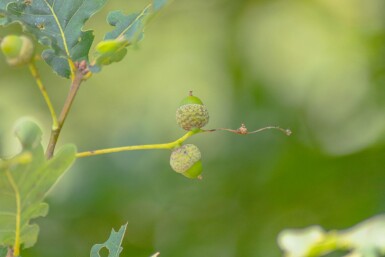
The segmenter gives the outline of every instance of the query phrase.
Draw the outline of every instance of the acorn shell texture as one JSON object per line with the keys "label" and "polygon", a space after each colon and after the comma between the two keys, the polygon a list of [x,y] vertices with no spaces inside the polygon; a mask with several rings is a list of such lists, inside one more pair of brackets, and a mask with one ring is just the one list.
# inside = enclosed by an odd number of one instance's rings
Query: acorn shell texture
{"label": "acorn shell texture", "polygon": [[184,104],[186,105],[182,105],[177,109],[176,116],[177,124],[182,128],[188,131],[189,131],[193,128],[201,128],[205,126],[208,122],[209,120],[209,115],[208,110],[206,106],[201,104]]}
{"label": "acorn shell texture", "polygon": [[173,151],[170,158],[170,164],[173,170],[179,173],[183,173],[185,172],[193,166],[196,162],[200,161],[201,157],[201,153],[198,147],[192,144],[187,144],[173,150]]}

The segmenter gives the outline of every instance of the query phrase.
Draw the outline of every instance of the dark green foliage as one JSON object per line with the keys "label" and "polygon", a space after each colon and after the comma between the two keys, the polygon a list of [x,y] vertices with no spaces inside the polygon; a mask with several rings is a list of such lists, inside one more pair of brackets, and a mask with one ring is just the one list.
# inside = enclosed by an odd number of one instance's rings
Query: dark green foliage
{"label": "dark green foliage", "polygon": [[88,60],[88,53],[94,38],[92,30],[84,31],[82,29],[86,21],[105,4],[106,0],[76,0],[56,1],[34,0],[30,3],[27,1],[15,1],[5,4],[9,1],[2,0],[0,7],[4,7],[7,15],[7,22],[18,22],[22,24],[25,29],[36,37],[42,45],[49,46],[49,49],[43,51],[42,56],[45,61],[52,67],[55,72],[64,77],[70,77],[71,73],[71,67],[73,61]]}

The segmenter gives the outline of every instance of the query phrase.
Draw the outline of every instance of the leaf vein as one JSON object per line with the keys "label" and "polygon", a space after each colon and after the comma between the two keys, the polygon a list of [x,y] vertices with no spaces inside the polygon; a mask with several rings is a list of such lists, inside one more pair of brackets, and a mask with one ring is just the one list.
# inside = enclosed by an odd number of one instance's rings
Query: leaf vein
{"label": "leaf vein", "polygon": [[[69,65],[71,72],[71,76],[73,79],[74,75],[74,69],[67,43],[65,34],[56,14],[55,11],[51,5],[46,1],[48,0],[44,0],[47,6],[50,10],[57,24],[62,40],[65,52],[67,56],[68,65]],[[54,0],[53,5],[55,2]]]}
{"label": "leaf vein", "polygon": [[151,4],[150,4],[146,6],[142,11],[134,20],[130,25],[119,34],[119,37],[123,36],[133,25],[136,22],[142,17],[143,17],[145,13],[147,10],[148,9],[153,5]]}
{"label": "leaf vein", "polygon": [[51,12],[53,17],[54,18],[60,32],[61,37],[63,42],[63,45],[65,49],[67,56],[70,57],[70,53],[69,53],[65,36],[64,32],[56,14],[54,9],[53,8],[47,1],[48,0],[44,0],[44,1]]}
{"label": "leaf vein", "polygon": [[[69,24],[72,19],[77,13],[83,5],[85,1],[83,0],[79,8],[77,8],[77,9],[71,16],[68,20],[67,24]],[[67,27],[68,26],[66,26],[65,31]]]}

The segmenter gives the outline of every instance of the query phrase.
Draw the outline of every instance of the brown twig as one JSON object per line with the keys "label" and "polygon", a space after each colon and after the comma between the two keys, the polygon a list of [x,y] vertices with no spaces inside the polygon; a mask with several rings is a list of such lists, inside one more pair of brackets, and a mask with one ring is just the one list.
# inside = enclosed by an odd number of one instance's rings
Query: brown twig
{"label": "brown twig", "polygon": [[265,130],[274,129],[278,130],[284,133],[288,136],[290,136],[292,133],[293,132],[289,129],[284,129],[277,126],[269,126],[258,129],[254,131],[249,132],[245,125],[246,124],[241,124],[241,127],[235,130],[234,129],[222,128],[207,130],[203,130],[206,132],[225,131],[226,131],[237,134],[244,135],[258,133]]}
{"label": "brown twig", "polygon": [[8,247],[8,251],[6,257],[14,257],[13,247],[12,249],[12,247]]}
{"label": "brown twig", "polygon": [[89,72],[86,66],[86,62],[84,61],[79,63],[75,63],[76,70],[74,79],[72,81],[70,89],[62,110],[58,119],[58,127],[53,129],[52,128],[50,139],[47,147],[46,154],[46,158],[49,159],[53,158],[55,148],[62,128],[67,117],[73,102],[82,82],[85,75]]}

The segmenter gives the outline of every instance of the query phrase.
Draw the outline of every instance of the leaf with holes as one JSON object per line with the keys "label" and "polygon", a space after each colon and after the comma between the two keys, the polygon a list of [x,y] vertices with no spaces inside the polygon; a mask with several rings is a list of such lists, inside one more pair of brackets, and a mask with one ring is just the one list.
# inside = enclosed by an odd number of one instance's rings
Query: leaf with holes
{"label": "leaf with holes", "polygon": [[102,41],[97,44],[95,48],[94,59],[91,66],[91,71],[96,72],[100,71],[102,66],[121,61],[127,53],[126,47],[130,45],[134,45],[142,39],[144,34],[144,29],[147,21],[151,16],[157,12],[165,5],[167,0],[153,0],[153,2],[146,7],[140,12],[126,15],[119,11],[110,12],[107,18],[107,21],[110,25],[115,27],[115,29],[107,33]]}
{"label": "leaf with holes", "polygon": [[22,145],[22,149],[21,153],[14,157],[0,162],[0,246],[12,246],[14,251],[14,256],[19,256],[20,247],[23,243],[25,249],[35,244],[39,230],[38,225],[30,223],[31,219],[47,215],[48,210],[48,205],[43,200],[49,191],[75,160],[76,148],[72,145],[65,145],[52,159],[47,161],[44,156],[43,148],[41,144],[41,131],[37,124],[29,120],[22,120],[17,126],[15,131],[18,138]]}
{"label": "leaf with holes", "polygon": [[16,1],[0,0],[0,10],[4,17],[0,21],[4,23],[17,22],[21,23],[26,30],[36,36],[40,43],[49,47],[51,49],[46,49],[42,54],[43,59],[52,67],[55,72],[61,76],[69,78],[74,75],[74,66],[73,61],[88,60],[88,55],[90,47],[94,39],[92,30],[84,31],[82,29],[86,21],[94,14],[101,9],[107,0],[67,0],[63,1],[51,0],[20,0]]}
{"label": "leaf with holes", "polygon": [[110,235],[110,236],[107,241],[102,244],[95,244],[91,249],[90,257],[100,257],[99,253],[101,249],[106,248],[107,248],[109,252],[108,257],[118,257],[123,249],[121,246],[122,241],[126,230],[127,224],[126,224],[122,226],[121,227],[117,233],[113,228]]}

